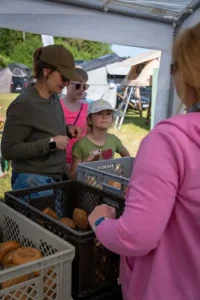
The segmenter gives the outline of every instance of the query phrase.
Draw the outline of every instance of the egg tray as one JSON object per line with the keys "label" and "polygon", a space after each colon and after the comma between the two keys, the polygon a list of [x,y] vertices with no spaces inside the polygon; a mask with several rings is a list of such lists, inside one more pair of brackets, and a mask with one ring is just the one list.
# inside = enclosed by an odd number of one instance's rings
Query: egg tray
{"label": "egg tray", "polygon": [[[75,258],[72,265],[72,293],[73,299],[77,299],[84,298],[96,292],[109,287],[117,286],[119,274],[119,256],[106,249],[97,241],[93,232],[90,228],[87,230],[74,230],[68,227],[56,220],[42,213],[47,206],[56,212],[56,200],[59,193],[60,196],[62,213],[62,217],[67,217],[72,219],[73,210],[76,208],[84,209],[88,214],[98,205],[105,203],[116,207],[117,217],[123,212],[124,204],[124,199],[120,197],[84,184],[84,183],[76,181],[67,181],[61,183],[24,190],[9,192],[5,194],[5,201],[11,207],[58,236],[75,246]],[[35,199],[32,195],[40,191],[45,192],[49,190],[53,191],[50,196],[43,197]]]}

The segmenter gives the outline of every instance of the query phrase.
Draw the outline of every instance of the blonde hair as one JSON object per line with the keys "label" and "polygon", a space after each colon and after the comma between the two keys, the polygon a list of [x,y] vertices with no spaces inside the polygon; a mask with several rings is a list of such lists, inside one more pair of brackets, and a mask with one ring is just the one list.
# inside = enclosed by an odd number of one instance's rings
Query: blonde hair
{"label": "blonde hair", "polygon": [[88,80],[88,75],[86,71],[82,68],[80,67],[76,67],[75,70],[76,72],[82,80],[83,82],[87,82]]}
{"label": "blonde hair", "polygon": [[174,44],[172,54],[174,63],[176,66],[179,74],[183,89],[182,91],[181,100],[184,102],[188,94],[188,90],[193,90],[196,97],[196,102],[200,100],[200,23],[195,26],[186,30],[179,35]]}

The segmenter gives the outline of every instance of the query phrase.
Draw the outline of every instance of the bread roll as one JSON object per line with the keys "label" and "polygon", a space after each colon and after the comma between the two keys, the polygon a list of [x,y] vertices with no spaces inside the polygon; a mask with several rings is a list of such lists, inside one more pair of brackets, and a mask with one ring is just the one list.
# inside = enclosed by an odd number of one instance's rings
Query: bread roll
{"label": "bread roll", "polygon": [[121,184],[119,182],[113,181],[109,181],[108,184],[109,185],[119,189],[121,189]]}
{"label": "bread roll", "polygon": [[43,300],[51,299],[55,299],[57,295],[57,294],[55,290],[57,286],[56,281],[57,273],[56,275],[55,268],[53,267],[48,270],[47,275],[44,276],[43,281],[44,286],[43,291],[46,297],[45,296]]}
{"label": "bread roll", "polygon": [[42,253],[37,249],[29,247],[22,247],[18,249],[17,249],[13,255],[12,258],[12,263],[16,265],[20,265],[23,264],[40,259],[42,257],[43,257]]}
{"label": "bread roll", "polygon": [[20,248],[21,246],[18,242],[11,240],[10,241],[4,242],[0,247],[0,264],[2,263],[4,256],[8,254],[10,251],[15,250]]}
{"label": "bread roll", "polygon": [[73,220],[77,228],[84,230],[88,229],[89,227],[87,212],[82,209],[76,208],[75,208],[73,212]]}
{"label": "bread roll", "polygon": [[[11,300],[15,299],[22,300],[26,300],[30,299],[28,296],[24,295],[22,290],[18,290],[20,291],[16,291],[10,292],[11,295],[8,295],[4,298],[2,299],[7,300]],[[13,293],[13,296],[10,296],[12,295]]]}
{"label": "bread roll", "polygon": [[[2,283],[2,289],[5,289],[15,285],[19,284],[28,280],[29,280],[29,276],[27,273],[26,275],[22,275],[6,281]],[[7,295],[5,298],[5,300],[10,300],[14,299],[23,300],[28,300],[28,296],[24,295],[23,290],[27,289],[25,287],[23,288],[19,288],[21,289],[8,293],[11,295]]]}
{"label": "bread roll", "polygon": [[16,250],[13,250],[11,251],[7,254],[5,255],[2,261],[2,265],[4,266],[8,265],[12,263],[12,259],[13,255],[14,254]]}
{"label": "bread roll", "polygon": [[23,275],[13,278],[2,283],[2,289],[4,289],[15,285],[26,281],[29,280],[29,275],[27,274],[25,275]]}
{"label": "bread roll", "polygon": [[59,219],[58,218],[55,212],[48,207],[44,209],[43,212],[45,214],[55,219]]}
{"label": "bread roll", "polygon": [[69,218],[62,218],[61,217],[60,222],[69,227],[73,229],[75,229],[75,224],[73,220]]}

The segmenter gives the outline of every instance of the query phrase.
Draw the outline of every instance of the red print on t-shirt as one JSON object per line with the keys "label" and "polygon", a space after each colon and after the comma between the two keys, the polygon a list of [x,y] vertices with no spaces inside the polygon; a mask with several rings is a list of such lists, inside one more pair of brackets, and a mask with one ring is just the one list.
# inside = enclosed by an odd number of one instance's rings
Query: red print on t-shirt
{"label": "red print on t-shirt", "polygon": [[109,149],[102,151],[102,155],[103,159],[108,160],[106,159],[111,159],[113,154],[113,153],[112,149]]}

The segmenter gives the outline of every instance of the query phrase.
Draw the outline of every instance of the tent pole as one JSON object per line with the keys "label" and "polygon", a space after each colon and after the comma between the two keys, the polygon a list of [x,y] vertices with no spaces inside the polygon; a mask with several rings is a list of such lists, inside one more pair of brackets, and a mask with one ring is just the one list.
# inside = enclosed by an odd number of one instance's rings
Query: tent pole
{"label": "tent pole", "polygon": [[[174,98],[174,88],[175,90],[174,82],[170,73],[171,78],[170,76],[170,83],[169,96],[168,109],[167,114],[167,118],[170,118],[173,114]],[[175,27],[174,29],[173,36],[173,43],[174,45],[175,39],[177,35],[180,31],[181,30],[177,28],[179,27]]]}

